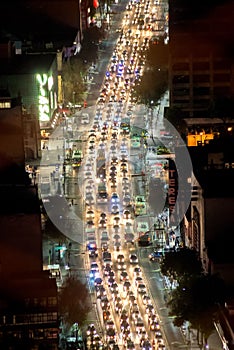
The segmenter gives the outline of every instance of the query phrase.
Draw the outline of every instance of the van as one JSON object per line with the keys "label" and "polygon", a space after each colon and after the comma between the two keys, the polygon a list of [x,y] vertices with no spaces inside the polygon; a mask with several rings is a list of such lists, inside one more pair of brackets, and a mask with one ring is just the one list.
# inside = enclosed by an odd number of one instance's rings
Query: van
{"label": "van", "polygon": [[90,121],[89,114],[85,113],[84,112],[81,116],[81,124],[89,124]]}

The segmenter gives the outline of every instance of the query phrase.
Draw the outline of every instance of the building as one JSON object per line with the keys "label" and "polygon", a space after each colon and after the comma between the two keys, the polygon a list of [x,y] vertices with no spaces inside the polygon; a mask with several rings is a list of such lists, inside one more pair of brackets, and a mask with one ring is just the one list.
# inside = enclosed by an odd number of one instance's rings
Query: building
{"label": "building", "polygon": [[[0,144],[0,148],[5,155],[10,155],[14,154],[14,159],[17,163],[21,163],[25,160],[26,161],[39,158],[41,154],[40,128],[37,116],[33,113],[29,114],[22,108],[21,97],[13,98],[10,97],[10,93],[6,90],[1,89],[0,92],[0,133],[1,137]],[[17,156],[17,152],[19,153],[19,157]],[[18,149],[16,146],[17,143]]]}
{"label": "building", "polygon": [[218,0],[202,2],[202,1],[169,0],[169,77],[170,107],[178,107],[181,111],[181,118],[198,118],[213,117],[215,113],[215,109],[218,101],[224,99],[234,99],[234,80],[233,59],[234,37],[234,24],[233,20],[234,10],[234,2],[229,0],[223,1]]}
{"label": "building", "polygon": [[191,204],[185,220],[187,228],[185,238],[185,244],[191,248],[195,248],[199,253],[205,268],[208,272],[219,272],[228,283],[233,283],[233,277],[229,274],[230,270],[226,269],[225,264],[229,263],[233,264],[234,262],[232,251],[230,247],[233,242],[232,233],[234,226],[233,208],[234,204],[234,192],[232,184],[234,172],[233,138],[225,138],[225,140],[220,139],[211,141],[210,143],[199,147],[188,147],[193,165],[192,192]]}
{"label": "building", "polygon": [[204,269],[207,273],[218,274],[225,282],[228,293],[225,308],[220,308],[219,320],[214,323],[217,332],[223,345],[223,349],[229,350],[234,348],[234,320],[233,316],[234,266],[233,247],[234,241],[233,237],[234,221],[233,209],[234,207],[234,189],[233,185],[234,169],[234,139],[230,136],[225,137],[212,140],[208,143],[188,148],[193,165],[193,173],[191,179],[192,191],[191,202],[189,208],[184,216],[182,234],[185,245],[190,248],[194,249],[198,252]]}
{"label": "building", "polygon": [[42,247],[41,212],[37,187],[32,185],[25,168],[24,130],[23,126],[22,107],[18,99],[12,99],[6,94],[1,98],[0,107],[6,107],[0,110],[0,225],[0,277],[1,281],[0,288],[0,349],[36,349],[42,346],[47,349],[57,349],[58,341],[58,304],[56,280],[50,278],[49,274],[43,270]]}

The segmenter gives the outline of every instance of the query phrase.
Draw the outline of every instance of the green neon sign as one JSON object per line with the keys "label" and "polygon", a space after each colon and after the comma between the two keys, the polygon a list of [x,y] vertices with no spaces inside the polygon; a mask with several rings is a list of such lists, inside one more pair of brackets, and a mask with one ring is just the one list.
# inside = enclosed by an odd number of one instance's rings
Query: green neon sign
{"label": "green neon sign", "polygon": [[39,84],[39,94],[38,98],[39,112],[39,120],[42,121],[49,121],[50,119],[50,103],[48,95],[48,91],[51,91],[53,84],[53,79],[52,77],[48,77],[47,74],[37,74],[36,77],[37,81]]}

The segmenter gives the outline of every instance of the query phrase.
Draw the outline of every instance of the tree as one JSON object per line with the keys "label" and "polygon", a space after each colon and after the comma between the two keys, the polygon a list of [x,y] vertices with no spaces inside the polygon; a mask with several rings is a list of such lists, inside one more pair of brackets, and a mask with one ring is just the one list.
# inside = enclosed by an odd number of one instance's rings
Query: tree
{"label": "tree", "polygon": [[203,272],[202,265],[197,252],[193,250],[186,247],[176,251],[172,252],[168,252],[163,258],[160,265],[161,270],[162,274],[169,277],[173,277],[176,280],[180,281],[180,279],[187,275],[190,276],[199,275]]}
{"label": "tree", "polygon": [[164,44],[164,39],[150,42],[149,48],[146,57],[146,65],[152,69],[166,69],[168,68],[169,50],[169,46]]}
{"label": "tree", "polygon": [[136,96],[138,102],[147,105],[148,107],[152,107],[152,101],[154,101],[154,105],[161,98],[167,89],[168,87],[168,74],[166,70],[156,69],[158,70],[149,71],[145,70],[144,74],[141,79],[139,79],[136,83],[133,94]]}
{"label": "tree", "polygon": [[73,103],[83,101],[85,97],[85,93],[86,89],[85,85],[84,78],[87,73],[87,68],[83,63],[81,59],[75,56],[73,56],[66,62],[64,62],[63,66],[62,77],[63,81],[64,99],[66,102],[70,102]]}
{"label": "tree", "polygon": [[225,294],[226,294],[223,280],[216,275],[186,275],[181,279],[178,287],[172,291],[170,300],[167,305],[169,308],[169,315],[175,315],[174,322],[175,326],[181,326],[185,321],[189,321],[192,327],[198,330],[198,341],[200,332],[200,342],[203,343],[203,339],[207,344],[207,340],[214,328],[213,323],[217,316],[219,308],[219,305],[223,305],[225,298]]}
{"label": "tree", "polygon": [[91,309],[89,298],[89,293],[87,287],[81,281],[74,277],[68,277],[65,281],[59,293],[59,308],[60,314],[63,318],[64,322],[71,326],[75,323],[79,323],[78,324],[80,328],[84,325],[87,318],[87,316]]}
{"label": "tree", "polygon": [[103,37],[104,35],[102,30],[95,25],[91,25],[84,33],[84,37],[82,43],[82,47],[79,56],[83,61],[87,63],[89,62],[90,63],[94,62],[95,63],[98,58],[98,45],[100,41]]}

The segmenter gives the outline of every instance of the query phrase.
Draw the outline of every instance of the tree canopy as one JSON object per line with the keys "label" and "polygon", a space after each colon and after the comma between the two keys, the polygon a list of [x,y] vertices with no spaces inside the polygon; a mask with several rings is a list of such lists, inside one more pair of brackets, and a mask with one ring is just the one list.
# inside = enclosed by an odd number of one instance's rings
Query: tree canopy
{"label": "tree canopy", "polygon": [[206,340],[214,328],[213,323],[217,317],[219,306],[223,304],[225,295],[225,291],[224,282],[216,275],[204,275],[196,276],[190,275],[181,279],[178,287],[172,291],[170,301],[168,302],[169,312],[170,315],[175,315],[174,324],[181,327],[184,321],[189,321],[192,327],[198,329],[204,336]]}
{"label": "tree canopy", "polygon": [[195,250],[189,249],[185,247],[177,251],[169,252],[163,257],[161,264],[161,270],[162,274],[169,277],[173,276],[174,279],[179,280],[183,277],[187,275],[200,275],[202,272],[202,266],[198,256],[198,254]]}
{"label": "tree canopy", "polygon": [[170,296],[167,305],[169,309],[169,315],[174,316],[174,324],[177,326],[182,326],[185,321],[188,321],[192,327],[198,330],[206,341],[214,328],[213,323],[218,314],[219,308],[224,302],[226,294],[226,290],[224,282],[218,275],[208,275],[204,273],[200,259],[196,251],[186,247],[174,252],[168,252],[163,258],[161,262],[161,270],[162,274],[169,277],[177,280],[178,286],[170,291]]}
{"label": "tree canopy", "polygon": [[137,81],[137,82],[134,89],[134,94],[137,98],[137,101],[144,104],[148,106],[156,105],[157,101],[161,98],[167,89],[168,87],[168,80],[167,71],[158,69],[152,70],[154,71],[148,70],[146,69],[141,79]]}
{"label": "tree canopy", "polygon": [[168,46],[164,44],[164,40],[157,40],[156,41],[152,40],[146,53],[145,67],[143,75],[140,80],[137,81],[134,90],[134,94],[138,102],[146,105],[150,107],[157,104],[157,103],[166,91],[168,88]]}
{"label": "tree canopy", "polygon": [[68,277],[65,281],[59,293],[59,306],[60,314],[65,322],[71,326],[73,324],[77,322],[80,328],[84,325],[87,318],[88,313],[90,312],[91,308],[89,297],[89,293],[87,287],[81,281],[74,277]]}
{"label": "tree canopy", "polygon": [[71,103],[83,101],[84,99],[84,93],[86,89],[85,87],[84,76],[86,75],[87,71],[87,66],[83,64],[83,63],[82,59],[75,56],[73,56],[66,62],[64,62],[63,67],[62,75],[63,81],[64,94],[64,98],[66,102],[71,102]]}

